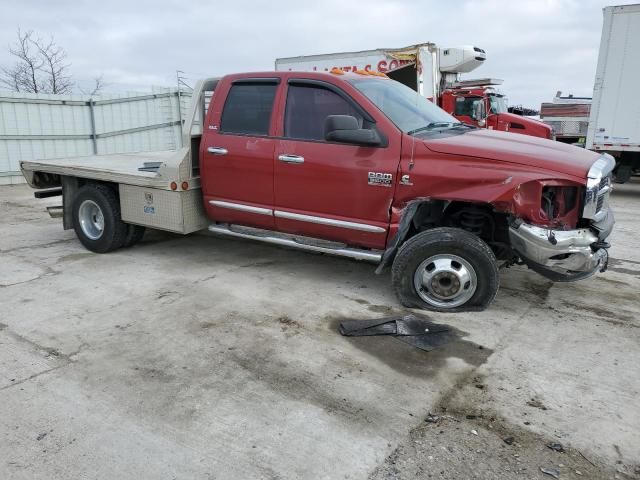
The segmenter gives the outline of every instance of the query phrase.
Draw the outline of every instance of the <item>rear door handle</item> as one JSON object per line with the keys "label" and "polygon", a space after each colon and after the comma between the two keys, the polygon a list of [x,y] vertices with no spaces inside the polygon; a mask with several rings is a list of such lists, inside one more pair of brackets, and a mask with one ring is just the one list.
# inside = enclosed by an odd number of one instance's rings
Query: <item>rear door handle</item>
{"label": "rear door handle", "polygon": [[226,155],[228,152],[229,151],[225,148],[219,147],[208,147],[207,150],[207,152],[215,155]]}
{"label": "rear door handle", "polygon": [[281,162],[296,164],[300,164],[304,163],[304,157],[296,155],[285,154],[281,154],[278,158]]}

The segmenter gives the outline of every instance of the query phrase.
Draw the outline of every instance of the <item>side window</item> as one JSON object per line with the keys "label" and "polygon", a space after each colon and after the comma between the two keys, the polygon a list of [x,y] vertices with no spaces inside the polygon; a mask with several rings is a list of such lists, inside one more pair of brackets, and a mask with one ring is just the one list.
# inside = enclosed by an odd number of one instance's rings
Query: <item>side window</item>
{"label": "side window", "polygon": [[244,83],[233,84],[226,98],[221,120],[220,132],[250,135],[268,135],[272,110],[278,83],[266,83],[262,82]]}
{"label": "side window", "polygon": [[324,129],[325,119],[330,115],[350,115],[356,117],[362,129],[363,118],[353,106],[353,105],[339,95],[328,89],[310,85],[288,85],[284,132],[285,137],[312,140],[324,140]]}
{"label": "side window", "polygon": [[476,102],[482,100],[482,97],[456,97],[455,107],[455,111],[454,115],[459,116],[473,116],[473,108]]}

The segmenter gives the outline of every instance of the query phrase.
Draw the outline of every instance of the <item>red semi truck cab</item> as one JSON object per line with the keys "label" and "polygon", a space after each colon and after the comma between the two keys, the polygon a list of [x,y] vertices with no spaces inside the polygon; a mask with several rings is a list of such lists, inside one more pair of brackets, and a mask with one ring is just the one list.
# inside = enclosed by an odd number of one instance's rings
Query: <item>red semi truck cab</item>
{"label": "red semi truck cab", "polygon": [[498,92],[490,85],[480,84],[473,86],[448,88],[443,91],[439,99],[439,104],[441,108],[463,122],[472,124],[479,127],[484,127],[492,130],[505,131],[549,139],[553,139],[552,128],[540,121],[514,114],[508,112],[506,97]]}
{"label": "red semi truck cab", "polygon": [[608,202],[613,158],[545,139],[488,130],[464,124],[410,88],[377,73],[358,71],[350,74],[337,69],[333,73],[305,72],[268,72],[239,74],[197,82],[180,151],[29,161],[20,163],[26,179],[35,188],[62,186],[64,227],[74,228],[81,242],[90,250],[103,253],[131,245],[140,239],[146,226],[188,234],[203,227],[214,233],[374,262],[378,273],[390,266],[392,286],[402,305],[441,311],[486,308],[496,295],[499,283],[498,265],[522,264],[555,281],[581,280],[606,267],[608,238],[615,223]]}

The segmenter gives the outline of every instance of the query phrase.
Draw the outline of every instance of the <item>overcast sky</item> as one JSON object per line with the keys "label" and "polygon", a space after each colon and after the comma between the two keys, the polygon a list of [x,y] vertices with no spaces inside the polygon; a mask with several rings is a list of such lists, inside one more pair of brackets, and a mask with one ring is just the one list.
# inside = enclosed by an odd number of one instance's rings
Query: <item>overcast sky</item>
{"label": "overcast sky", "polygon": [[508,95],[511,104],[538,107],[542,101],[550,101],[557,90],[578,95],[591,96],[602,24],[602,8],[612,2],[597,0],[461,0],[451,2],[430,0],[317,0],[313,1],[127,0],[0,0],[0,66],[12,62],[6,48],[15,38],[17,28],[37,30],[42,36],[54,35],[57,42],[67,49],[74,78],[82,85],[100,73],[113,90],[142,88],[152,85],[175,86],[175,70],[185,70],[191,78],[242,71],[273,69],[274,59],[280,57],[402,46],[430,41],[445,47],[473,44],[488,51],[485,64],[465,77],[491,77],[505,79],[502,91]]}

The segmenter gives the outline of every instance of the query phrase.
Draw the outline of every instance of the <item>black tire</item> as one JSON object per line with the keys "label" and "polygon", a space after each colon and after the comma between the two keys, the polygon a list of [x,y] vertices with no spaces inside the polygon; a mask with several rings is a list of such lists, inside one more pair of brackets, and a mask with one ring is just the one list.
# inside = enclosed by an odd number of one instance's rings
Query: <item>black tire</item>
{"label": "black tire", "polygon": [[127,231],[124,242],[122,246],[123,248],[127,248],[132,246],[138,243],[143,237],[145,233],[145,227],[140,226],[131,224],[127,224]]}
{"label": "black tire", "polygon": [[[400,301],[405,307],[444,312],[476,310],[483,310],[492,302],[499,288],[499,273],[496,258],[489,246],[477,236],[462,229],[443,227],[433,229],[417,234],[402,245],[395,258],[392,268],[392,284],[395,292]],[[451,286],[451,280],[448,280],[452,292],[461,292],[457,299],[464,302],[458,305],[436,305],[424,300],[417,291],[414,279],[417,270],[422,264],[436,255],[441,255],[445,263],[449,255],[454,256],[453,266],[468,269],[456,261],[456,257],[463,260],[472,269],[475,276],[475,291],[469,290],[465,293],[465,286]],[[434,303],[438,302],[433,291],[423,285],[421,289],[422,295],[430,298]],[[454,274],[443,272],[443,276],[450,275],[454,282],[459,279]],[[449,300],[443,299],[439,303],[445,303]],[[468,286],[473,286],[474,282],[469,282]],[[426,269],[434,264],[428,263]],[[440,287],[435,279],[436,288]],[[465,300],[466,295],[472,296]]]}
{"label": "black tire", "polygon": [[[119,199],[115,190],[108,185],[100,184],[87,184],[79,189],[73,203],[72,213],[74,229],[79,240],[88,250],[98,253],[106,253],[118,249],[123,245],[127,232],[127,226],[121,219]],[[102,228],[95,228],[94,235],[90,235],[91,227],[87,226],[87,215],[80,213],[81,207],[86,213],[87,206],[98,209],[102,216]]]}

